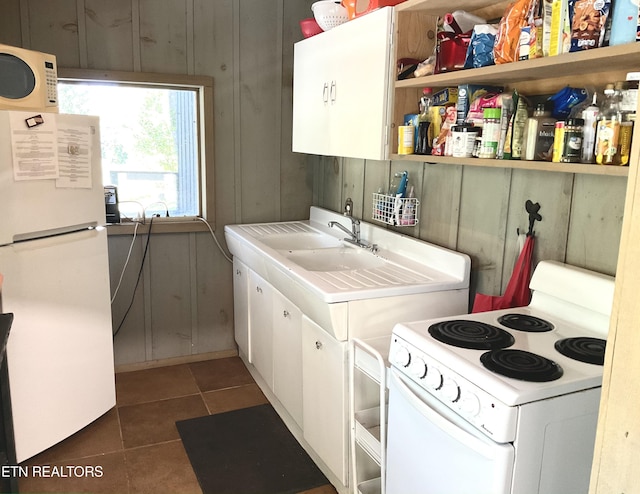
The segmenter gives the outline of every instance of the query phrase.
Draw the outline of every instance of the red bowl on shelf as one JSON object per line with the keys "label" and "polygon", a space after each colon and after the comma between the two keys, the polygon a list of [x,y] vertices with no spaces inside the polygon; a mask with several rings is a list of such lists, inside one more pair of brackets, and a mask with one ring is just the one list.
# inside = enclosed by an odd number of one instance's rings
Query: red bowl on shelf
{"label": "red bowl on shelf", "polygon": [[302,33],[305,38],[308,38],[323,32],[323,31],[314,18],[306,18],[299,22]]}

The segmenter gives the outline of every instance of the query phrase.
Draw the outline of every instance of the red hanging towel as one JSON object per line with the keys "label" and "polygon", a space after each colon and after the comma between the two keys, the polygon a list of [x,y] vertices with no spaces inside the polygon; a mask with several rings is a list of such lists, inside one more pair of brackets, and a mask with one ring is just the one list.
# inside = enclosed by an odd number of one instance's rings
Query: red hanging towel
{"label": "red hanging towel", "polygon": [[500,296],[491,296],[479,293],[475,297],[472,313],[482,312],[494,310],[525,306],[529,304],[531,297],[529,286],[532,268],[532,258],[534,242],[534,235],[527,235],[524,245],[516,263],[504,295]]}

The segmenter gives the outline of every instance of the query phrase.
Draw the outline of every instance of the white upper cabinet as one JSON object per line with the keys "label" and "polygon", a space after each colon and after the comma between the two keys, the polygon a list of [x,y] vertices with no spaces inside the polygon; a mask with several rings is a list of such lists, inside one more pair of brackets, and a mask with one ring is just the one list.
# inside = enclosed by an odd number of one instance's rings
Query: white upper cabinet
{"label": "white upper cabinet", "polygon": [[395,70],[392,66],[392,40],[393,8],[386,7],[348,22],[331,30],[296,43],[294,49],[293,124],[292,151],[313,154],[371,159],[388,159],[390,112],[390,87]]}

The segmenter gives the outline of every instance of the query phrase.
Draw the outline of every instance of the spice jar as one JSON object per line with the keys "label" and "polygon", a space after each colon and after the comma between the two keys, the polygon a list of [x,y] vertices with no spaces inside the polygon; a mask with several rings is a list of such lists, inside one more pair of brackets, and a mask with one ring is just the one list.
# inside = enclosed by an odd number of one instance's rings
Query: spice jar
{"label": "spice jar", "polygon": [[483,111],[483,123],[481,143],[478,155],[479,158],[496,158],[500,135],[500,128],[501,108],[485,108]]}

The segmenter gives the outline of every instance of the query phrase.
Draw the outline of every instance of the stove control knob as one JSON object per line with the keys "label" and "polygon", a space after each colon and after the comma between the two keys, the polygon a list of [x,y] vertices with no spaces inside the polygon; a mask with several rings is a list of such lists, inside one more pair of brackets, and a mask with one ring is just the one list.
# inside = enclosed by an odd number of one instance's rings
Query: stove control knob
{"label": "stove control knob", "polygon": [[477,396],[472,393],[466,392],[461,395],[460,401],[460,407],[463,413],[469,416],[476,416],[480,411],[480,402]]}
{"label": "stove control knob", "polygon": [[427,373],[427,366],[423,359],[419,358],[415,358],[411,360],[409,369],[411,373],[415,378],[419,379],[423,379]]}
{"label": "stove control knob", "polygon": [[432,366],[429,366],[425,380],[430,387],[435,390],[441,388],[442,384],[442,375],[440,371],[436,368]]}
{"label": "stove control knob", "polygon": [[397,365],[401,367],[406,367],[410,365],[411,359],[411,355],[407,348],[403,346],[401,346],[396,349],[394,356],[394,360]]}
{"label": "stove control knob", "polygon": [[448,378],[444,380],[442,387],[442,393],[445,398],[451,402],[455,402],[459,399],[460,395],[460,389],[457,384],[454,380]]}

